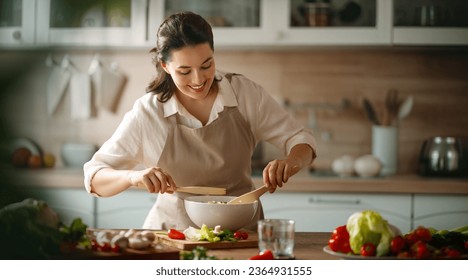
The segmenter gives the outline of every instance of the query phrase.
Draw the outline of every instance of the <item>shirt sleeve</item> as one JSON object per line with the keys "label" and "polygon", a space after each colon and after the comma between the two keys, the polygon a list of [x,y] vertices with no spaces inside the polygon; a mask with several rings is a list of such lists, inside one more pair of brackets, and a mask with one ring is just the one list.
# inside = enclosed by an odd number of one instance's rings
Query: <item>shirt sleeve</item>
{"label": "shirt sleeve", "polygon": [[102,169],[108,167],[115,169],[131,169],[137,166],[142,160],[141,129],[140,118],[138,118],[138,109],[135,105],[132,111],[127,112],[118,127],[109,140],[106,141],[94,155],[91,160],[84,165],[84,181],[85,187],[88,192],[91,192],[91,183],[92,179],[97,172]]}
{"label": "shirt sleeve", "polygon": [[245,113],[246,120],[250,123],[252,131],[257,142],[262,141],[266,141],[279,148],[284,155],[288,155],[293,147],[299,144],[308,144],[316,155],[316,141],[311,130],[305,127],[287,111],[270,95],[259,85],[243,76],[236,76],[237,78],[233,80],[233,88],[237,93],[239,104],[239,109],[243,115]]}

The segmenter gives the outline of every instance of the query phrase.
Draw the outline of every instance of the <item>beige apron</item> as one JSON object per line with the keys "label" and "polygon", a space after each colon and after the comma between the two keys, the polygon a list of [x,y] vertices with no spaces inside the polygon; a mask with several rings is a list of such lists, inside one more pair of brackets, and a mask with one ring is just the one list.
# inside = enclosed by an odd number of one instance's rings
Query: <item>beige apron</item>
{"label": "beige apron", "polygon": [[[179,124],[177,120],[177,114],[170,117],[171,126],[166,143],[159,161],[158,166],[169,172],[178,186],[191,185],[214,186],[227,186],[227,195],[237,196],[252,190],[254,186],[251,177],[251,157],[255,145],[255,141],[249,125],[242,117],[237,107],[225,107],[217,119],[210,124],[199,128],[192,128]],[[155,204],[150,211],[142,228],[153,229],[167,229],[171,228],[184,229],[190,226],[196,227],[187,215],[184,206],[183,199],[194,194],[176,193],[172,194],[159,194]],[[263,217],[263,211],[260,203],[258,210],[251,223],[244,228],[255,229],[257,220]]]}

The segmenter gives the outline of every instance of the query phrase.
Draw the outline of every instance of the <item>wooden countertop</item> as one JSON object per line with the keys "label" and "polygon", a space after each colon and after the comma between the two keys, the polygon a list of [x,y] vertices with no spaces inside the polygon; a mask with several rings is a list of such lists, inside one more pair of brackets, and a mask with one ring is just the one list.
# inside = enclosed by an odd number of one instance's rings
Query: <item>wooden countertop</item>
{"label": "wooden countertop", "polygon": [[[335,260],[339,258],[323,252],[323,247],[326,246],[331,235],[331,233],[325,232],[295,232],[295,240],[294,255],[297,260]],[[207,254],[215,256],[220,259],[246,260],[259,253],[258,246],[254,248],[230,249],[217,249],[209,250]]]}
{"label": "wooden countertop", "polygon": [[[305,171],[299,173],[292,177],[285,187],[278,190],[280,192],[311,192],[344,193],[408,193],[431,194],[463,194],[468,195],[468,178],[435,178],[423,177],[415,174],[390,176],[386,177],[366,178],[350,177],[344,178],[332,176],[315,176]],[[23,170],[17,169],[7,170],[11,180],[14,178],[14,184],[22,186],[54,187],[63,188],[84,188],[84,179],[82,169],[76,169],[57,168],[53,169]],[[256,186],[262,186],[262,178],[254,175],[253,180]]]}

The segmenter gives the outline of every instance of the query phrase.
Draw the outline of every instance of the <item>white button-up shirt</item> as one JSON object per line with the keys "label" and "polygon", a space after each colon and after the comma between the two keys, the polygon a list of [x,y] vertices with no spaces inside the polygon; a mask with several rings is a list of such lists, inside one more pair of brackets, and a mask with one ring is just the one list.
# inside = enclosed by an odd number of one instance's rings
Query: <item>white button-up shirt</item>
{"label": "white button-up shirt", "polygon": [[[85,187],[89,193],[92,178],[96,172],[103,168],[108,167],[115,169],[134,169],[140,167],[152,167],[157,166],[171,125],[168,117],[178,114],[178,123],[193,128],[202,127],[202,123],[188,112],[177,99],[174,94],[166,103],[158,102],[156,94],[148,93],[137,100],[131,110],[126,113],[122,121],[110,139],[105,142],[89,162],[84,165]],[[316,152],[316,142],[311,132],[306,129],[283,108],[259,85],[241,75],[233,75],[230,83],[225,77],[225,73],[217,71],[216,75],[219,81],[219,90],[206,126],[211,124],[226,107],[236,107],[249,125],[256,142],[266,141],[281,149],[285,155],[297,144],[304,143],[310,145]]]}

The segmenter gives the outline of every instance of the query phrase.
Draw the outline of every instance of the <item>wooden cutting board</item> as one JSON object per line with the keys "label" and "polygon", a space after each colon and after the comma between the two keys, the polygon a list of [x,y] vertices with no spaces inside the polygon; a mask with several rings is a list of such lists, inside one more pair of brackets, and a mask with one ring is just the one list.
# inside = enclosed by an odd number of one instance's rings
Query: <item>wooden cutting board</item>
{"label": "wooden cutting board", "polygon": [[229,241],[212,242],[204,241],[200,241],[178,240],[169,238],[166,233],[162,233],[158,232],[155,233],[157,242],[161,244],[177,248],[183,250],[192,250],[198,246],[202,246],[208,249],[226,249],[245,248],[249,248],[258,247],[258,234],[252,231],[248,231],[249,236],[247,240]]}
{"label": "wooden cutting board", "polygon": [[[154,259],[159,259],[176,260],[180,259],[180,251],[176,248],[163,244],[159,243],[155,240],[149,248],[145,249],[139,250],[128,248],[123,251],[118,253],[110,252],[106,252],[87,250],[79,250],[65,257],[71,259],[104,259],[119,260]],[[119,232],[123,230],[126,231],[129,229],[100,229],[88,228],[87,231],[88,235],[92,236],[93,235],[100,231],[106,231]],[[135,229],[136,232],[144,230],[139,229]]]}

